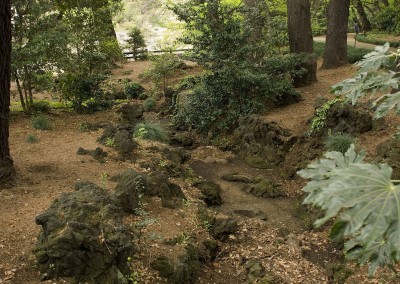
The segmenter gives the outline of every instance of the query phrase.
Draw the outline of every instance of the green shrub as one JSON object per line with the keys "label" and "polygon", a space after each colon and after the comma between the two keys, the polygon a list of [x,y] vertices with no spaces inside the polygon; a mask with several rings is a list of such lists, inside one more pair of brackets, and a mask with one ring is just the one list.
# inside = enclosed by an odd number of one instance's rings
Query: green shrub
{"label": "green shrub", "polygon": [[367,54],[371,52],[371,50],[370,49],[360,48],[355,48],[351,46],[348,46],[347,52],[347,56],[349,63],[353,64],[363,59],[363,57]]}
{"label": "green shrub", "polygon": [[149,111],[153,110],[156,105],[156,101],[152,98],[148,98],[144,101],[143,106],[145,111]]}
{"label": "green shrub", "polygon": [[94,74],[90,75],[86,74],[74,74],[68,73],[62,75],[59,80],[58,87],[61,93],[62,97],[66,100],[71,102],[73,108],[79,111],[84,110],[83,103],[90,101],[100,101],[104,99],[104,94],[101,88],[101,84],[106,80],[106,76],[101,74]]}
{"label": "green shrub", "polygon": [[335,133],[333,134],[329,134],[328,137],[325,142],[325,147],[327,151],[333,151],[340,152],[344,154],[350,147],[355,141],[354,137],[346,133]]}
{"label": "green shrub", "polygon": [[33,128],[41,130],[51,130],[53,129],[53,125],[49,119],[46,116],[42,115],[38,115],[34,117],[33,116],[32,123]]}
{"label": "green shrub", "polygon": [[317,57],[322,57],[324,52],[325,45],[326,44],[322,42],[318,42],[314,41],[313,45],[314,53],[315,53]]}
{"label": "green shrub", "polygon": [[141,94],[143,94],[145,90],[139,83],[133,82],[127,82],[125,85],[124,93],[125,93],[126,98],[130,99],[134,99],[139,98]]}
{"label": "green shrub", "polygon": [[31,144],[37,143],[38,142],[38,138],[33,134],[29,134],[28,136],[27,134],[26,141],[27,142]]}
{"label": "green shrub", "polygon": [[399,26],[398,24],[400,20],[400,15],[399,17],[400,9],[397,7],[386,7],[376,14],[373,18],[373,27],[378,30],[380,31],[384,31],[390,33],[400,32],[400,30],[398,30]]}
{"label": "green shrub", "polygon": [[166,131],[163,127],[163,126],[158,123],[154,122],[142,122],[144,123],[139,123],[135,126],[135,130],[134,137],[144,139],[162,142],[167,142],[169,141],[169,137]]}
{"label": "green shrub", "polygon": [[398,42],[389,41],[384,39],[379,38],[372,34],[373,35],[366,35],[368,36],[362,35],[357,35],[357,40],[361,42],[377,45],[383,45],[387,42],[389,42],[390,46],[395,48],[400,47],[400,43]]}
{"label": "green shrub", "polygon": [[42,101],[34,101],[32,105],[31,106],[31,110],[34,112],[49,113],[51,109],[51,106],[49,102],[45,100],[40,100]]}

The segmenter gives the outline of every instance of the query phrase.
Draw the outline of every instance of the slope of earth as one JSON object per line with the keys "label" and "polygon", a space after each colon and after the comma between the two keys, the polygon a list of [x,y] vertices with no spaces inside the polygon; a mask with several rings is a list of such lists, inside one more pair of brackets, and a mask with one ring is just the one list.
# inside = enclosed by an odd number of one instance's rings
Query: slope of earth
{"label": "slope of earth", "polygon": [[[96,142],[102,131],[80,132],[82,122],[109,122],[118,120],[114,110],[91,115],[79,115],[69,112],[53,112],[50,117],[54,124],[54,131],[39,131],[32,128],[30,118],[22,115],[12,115],[10,136],[11,150],[18,175],[14,188],[0,189],[0,284],[35,284],[42,283],[35,267],[35,261],[31,251],[41,228],[35,224],[34,217],[41,213],[62,193],[72,191],[75,183],[79,181],[90,181],[111,190],[116,183],[102,177],[116,175],[127,169],[144,170],[138,163],[155,158],[154,149],[162,149],[163,145],[142,143],[137,151],[137,162],[118,161],[113,150],[100,145]],[[306,231],[296,210],[298,199],[292,198],[261,199],[242,192],[239,184],[220,179],[223,174],[235,172],[252,177],[261,175],[269,178],[282,185],[282,190],[290,196],[298,196],[303,180],[285,181],[271,171],[251,169],[231,153],[223,152],[213,147],[200,147],[192,151],[192,158],[189,163],[196,174],[222,185],[223,206],[210,208],[218,214],[233,216],[239,220],[239,231],[221,244],[215,261],[205,266],[198,283],[244,283],[251,277],[270,283],[334,283],[338,280],[336,273],[344,273],[342,256],[339,245],[328,242],[327,231]],[[174,178],[174,182],[181,185],[188,199],[188,205],[178,210],[161,208],[158,198],[147,198],[143,205],[147,212],[145,219],[140,216],[127,218],[126,222],[155,221],[142,230],[144,238],[139,240],[141,249],[135,261],[142,283],[165,283],[149,265],[158,254],[177,255],[183,251],[188,238],[199,240],[207,238],[205,230],[196,221],[196,212],[199,202],[199,192],[182,179]],[[299,89],[304,99],[300,103],[273,110],[264,116],[270,121],[274,121],[299,136],[307,130],[307,122],[314,110],[314,100],[319,96],[330,97],[329,90],[331,85],[351,76],[355,70],[352,65],[333,70],[318,70],[318,84]],[[376,279],[366,279],[366,270],[347,263],[353,270],[353,275],[343,283],[400,283],[389,271],[380,270]],[[397,120],[388,120],[388,128],[378,133],[366,133],[358,138],[359,144],[373,154],[378,143],[388,137],[397,124]],[[116,76],[138,81],[138,75],[149,66],[147,62],[130,62],[114,72]],[[93,149],[99,146],[105,148],[109,155],[102,164],[87,156],[79,156],[75,154],[79,147]],[[266,215],[265,220],[237,215],[234,210],[260,210]],[[180,243],[173,247],[165,246],[159,238],[169,239],[181,235]],[[35,144],[26,143],[26,136],[34,133],[39,141]],[[253,272],[257,266],[262,268],[259,275]],[[66,283],[61,279],[45,283]],[[208,156],[223,163],[209,162]]]}

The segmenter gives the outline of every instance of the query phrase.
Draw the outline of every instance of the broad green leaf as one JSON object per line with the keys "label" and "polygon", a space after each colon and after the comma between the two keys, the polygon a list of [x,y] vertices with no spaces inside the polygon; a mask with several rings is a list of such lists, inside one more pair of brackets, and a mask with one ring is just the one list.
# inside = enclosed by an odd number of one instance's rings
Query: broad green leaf
{"label": "broad green leaf", "polygon": [[389,61],[389,57],[386,54],[390,47],[389,43],[385,43],[385,45],[375,47],[375,50],[370,53],[367,54],[363,57],[365,58],[356,64],[356,65],[360,66],[360,72],[372,72],[376,71],[382,67],[382,66],[387,65]]}
{"label": "broad green leaf", "polygon": [[330,219],[337,216],[330,235],[334,239],[343,238],[347,239],[344,250],[348,258],[356,260],[361,264],[368,262],[371,276],[379,266],[392,265],[400,259],[400,186],[391,181],[392,168],[385,164],[376,165],[363,162],[364,153],[356,153],[353,144],[344,155],[338,152],[329,152],[325,154],[325,158],[311,164],[304,170],[298,172],[300,176],[311,180],[302,190],[308,193],[304,203],[316,205],[325,211],[325,216],[315,222],[316,227],[320,226]]}
{"label": "broad green leaf", "polygon": [[400,112],[400,92],[395,92],[397,93],[389,94],[385,95],[376,100],[373,104],[373,106],[377,106],[375,113],[375,118],[380,118],[387,115],[393,108],[395,109],[397,114],[399,114]]}

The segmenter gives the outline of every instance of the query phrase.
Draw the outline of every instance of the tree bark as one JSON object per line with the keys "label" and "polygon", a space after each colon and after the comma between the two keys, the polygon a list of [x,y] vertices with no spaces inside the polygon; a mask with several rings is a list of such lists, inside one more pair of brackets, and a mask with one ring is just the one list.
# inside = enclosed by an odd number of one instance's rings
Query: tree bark
{"label": "tree bark", "polygon": [[2,0],[0,4],[0,80],[0,189],[10,182],[15,177],[15,171],[13,165],[13,161],[10,155],[9,144],[9,122],[10,100],[11,61],[11,13],[10,0]]}
{"label": "tree bark", "polygon": [[355,2],[355,6],[361,22],[363,32],[369,31],[373,28],[372,27],[371,23],[368,18],[361,0],[356,0]]}
{"label": "tree bark", "polygon": [[317,65],[316,59],[313,55],[313,41],[311,25],[311,21],[310,4],[309,0],[287,0],[288,18],[288,27],[290,50],[291,53],[306,53],[310,54],[308,63],[300,66],[308,71],[301,76],[297,76],[293,78],[293,83],[295,87],[297,87],[309,85],[317,81],[316,73]]}
{"label": "tree bark", "polygon": [[344,65],[348,62],[347,59],[347,32],[349,12],[350,0],[331,0],[328,5],[328,22],[326,40],[322,68],[326,69],[335,68]]}

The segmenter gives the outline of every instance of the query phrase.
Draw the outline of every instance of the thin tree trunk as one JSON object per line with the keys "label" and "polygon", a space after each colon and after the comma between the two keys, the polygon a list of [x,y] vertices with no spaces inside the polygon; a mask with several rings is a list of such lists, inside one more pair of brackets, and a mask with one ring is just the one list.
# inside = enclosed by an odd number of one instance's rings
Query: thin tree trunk
{"label": "thin tree trunk", "polygon": [[0,78],[0,189],[10,182],[15,177],[15,171],[13,165],[13,161],[10,154],[9,145],[9,123],[10,101],[10,91],[11,69],[11,13],[10,0],[2,0],[0,3]]}
{"label": "thin tree trunk", "polygon": [[316,73],[317,63],[315,58],[313,55],[313,40],[311,27],[310,0],[287,0],[288,18],[288,27],[290,50],[291,53],[310,53],[309,60],[306,64],[299,66],[307,70],[307,73],[301,76],[297,76],[293,78],[294,86],[299,87],[309,85],[317,81]]}
{"label": "thin tree trunk", "polygon": [[356,0],[355,6],[361,22],[363,32],[370,31],[372,28],[371,23],[368,18],[361,0]]}
{"label": "thin tree trunk", "polygon": [[349,12],[350,0],[330,0],[328,7],[328,24],[327,31],[325,48],[324,52],[322,68],[326,69],[335,68],[344,65],[348,62],[347,57],[347,32]]}
{"label": "thin tree trunk", "polygon": [[23,111],[27,113],[28,111],[26,106],[23,92],[18,75],[15,71],[14,74],[14,75],[18,91],[22,108],[23,108]]}

